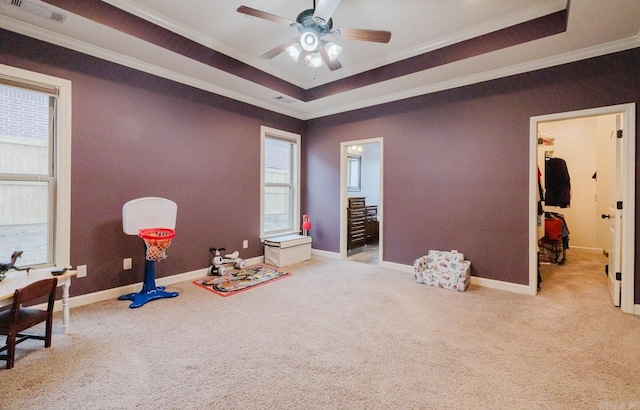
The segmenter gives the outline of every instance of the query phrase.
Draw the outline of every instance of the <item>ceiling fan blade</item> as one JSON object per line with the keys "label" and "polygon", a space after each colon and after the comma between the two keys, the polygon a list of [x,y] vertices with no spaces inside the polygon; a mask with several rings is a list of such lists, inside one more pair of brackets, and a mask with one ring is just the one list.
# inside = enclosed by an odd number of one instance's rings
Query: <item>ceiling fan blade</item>
{"label": "ceiling fan blade", "polygon": [[278,23],[285,24],[290,26],[298,24],[296,22],[279,16],[255,9],[247,6],[238,6],[237,12],[250,16],[259,18]]}
{"label": "ceiling fan blade", "polygon": [[313,17],[322,24],[328,22],[331,17],[339,4],[341,0],[319,0],[317,5],[316,5]]}
{"label": "ceiling fan blade", "polygon": [[261,55],[261,58],[267,59],[271,59],[277,56],[286,50],[286,48],[296,43],[298,39],[293,39],[281,44],[270,50]]}
{"label": "ceiling fan blade", "polygon": [[343,39],[374,42],[385,43],[389,43],[391,36],[391,32],[387,31],[377,30],[357,29],[345,28],[337,28],[333,30],[332,29],[331,33]]}
{"label": "ceiling fan blade", "polygon": [[340,62],[339,62],[337,58],[336,59],[332,61],[329,57],[325,47],[319,47],[319,52],[324,62],[330,70],[330,71],[334,71],[341,68],[342,66]]}

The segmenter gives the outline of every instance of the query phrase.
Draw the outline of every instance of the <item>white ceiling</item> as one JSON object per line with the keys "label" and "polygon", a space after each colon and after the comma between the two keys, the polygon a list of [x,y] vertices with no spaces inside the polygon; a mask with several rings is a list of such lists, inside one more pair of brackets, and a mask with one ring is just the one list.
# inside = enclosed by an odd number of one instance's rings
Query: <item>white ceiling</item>
{"label": "white ceiling", "polygon": [[[275,99],[283,94],[230,73],[225,72],[38,0],[26,0],[68,16],[62,24],[25,12],[0,0],[0,27],[174,80],[300,119],[309,119],[559,64],[640,46],[640,0],[570,0],[568,28],[566,32],[415,73],[376,83],[307,102],[297,100],[287,103]],[[261,54],[296,36],[297,31],[285,25],[236,13],[237,6],[244,5],[293,20],[303,10],[313,8],[313,0],[191,0],[169,1],[147,0],[105,0],[105,2],[304,89],[309,89],[481,35],[562,10],[567,6],[567,0],[404,0],[384,1],[342,0],[333,15],[334,27],[357,28],[392,31],[391,42],[385,44],[335,39],[344,48],[340,58],[343,68],[332,72],[326,67],[313,69],[292,61],[284,53],[271,60],[260,59]]]}

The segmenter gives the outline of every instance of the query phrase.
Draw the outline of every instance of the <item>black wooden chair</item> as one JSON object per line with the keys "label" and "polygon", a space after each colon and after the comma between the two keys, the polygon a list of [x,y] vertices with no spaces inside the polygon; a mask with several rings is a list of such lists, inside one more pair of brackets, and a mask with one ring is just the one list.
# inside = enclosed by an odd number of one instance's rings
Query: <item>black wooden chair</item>
{"label": "black wooden chair", "polygon": [[[11,309],[0,312],[0,335],[6,335],[6,345],[0,349],[0,353],[7,351],[7,353],[0,355],[0,359],[6,360],[6,368],[10,369],[14,366],[15,350],[16,345],[28,339],[44,340],[46,348],[50,347],[52,335],[53,310],[57,284],[57,278],[51,278],[38,281],[15,291],[12,308]],[[29,307],[23,307],[23,304],[35,301],[46,296],[48,299],[47,310],[42,310]],[[22,332],[42,322],[46,322],[46,330],[45,335],[23,334]]]}

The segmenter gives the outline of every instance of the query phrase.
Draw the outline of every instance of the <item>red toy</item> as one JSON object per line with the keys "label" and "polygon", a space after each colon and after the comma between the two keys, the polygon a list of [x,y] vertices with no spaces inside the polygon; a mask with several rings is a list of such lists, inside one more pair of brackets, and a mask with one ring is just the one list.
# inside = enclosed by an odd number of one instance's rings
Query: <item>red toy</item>
{"label": "red toy", "polygon": [[307,236],[307,231],[311,230],[312,227],[310,221],[309,215],[303,215],[303,221],[302,225],[303,235],[306,236]]}

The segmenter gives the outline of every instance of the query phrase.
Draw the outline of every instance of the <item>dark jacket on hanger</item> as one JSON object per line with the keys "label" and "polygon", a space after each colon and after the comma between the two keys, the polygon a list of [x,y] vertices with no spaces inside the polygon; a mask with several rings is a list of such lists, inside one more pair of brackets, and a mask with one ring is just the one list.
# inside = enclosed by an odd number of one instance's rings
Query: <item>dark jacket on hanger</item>
{"label": "dark jacket on hanger", "polygon": [[545,187],[546,191],[545,198],[545,206],[557,206],[564,208],[570,206],[570,202],[571,196],[570,192],[571,188],[570,183],[570,179],[566,163],[563,159],[551,157],[545,159]]}

